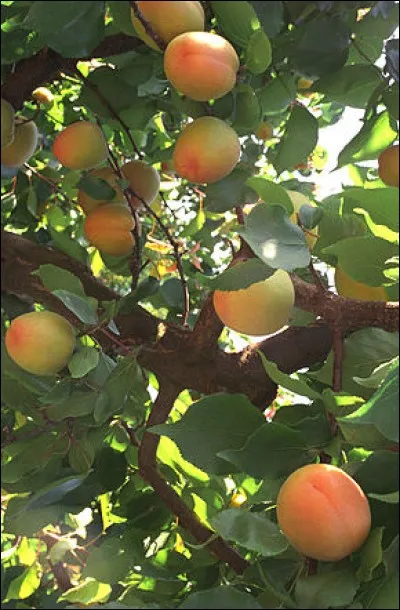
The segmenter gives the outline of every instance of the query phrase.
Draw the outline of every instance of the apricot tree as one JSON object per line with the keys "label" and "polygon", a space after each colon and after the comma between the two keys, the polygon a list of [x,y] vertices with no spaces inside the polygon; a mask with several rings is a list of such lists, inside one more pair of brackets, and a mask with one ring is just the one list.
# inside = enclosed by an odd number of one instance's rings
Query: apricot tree
{"label": "apricot tree", "polygon": [[[398,2],[147,2],[2,1],[2,598],[3,608],[398,608],[398,78]],[[353,136],[341,128],[351,116],[360,123]],[[336,187],[328,192],[323,181],[337,175]],[[344,140],[336,159],[333,143]]]}

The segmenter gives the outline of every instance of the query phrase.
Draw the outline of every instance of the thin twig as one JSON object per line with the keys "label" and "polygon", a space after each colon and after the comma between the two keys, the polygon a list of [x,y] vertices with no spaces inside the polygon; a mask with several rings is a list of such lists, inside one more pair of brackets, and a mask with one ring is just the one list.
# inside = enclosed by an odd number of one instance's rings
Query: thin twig
{"label": "thin twig", "polygon": [[245,223],[245,217],[242,206],[241,207],[240,205],[235,207],[235,211],[238,223],[241,225],[244,225]]}

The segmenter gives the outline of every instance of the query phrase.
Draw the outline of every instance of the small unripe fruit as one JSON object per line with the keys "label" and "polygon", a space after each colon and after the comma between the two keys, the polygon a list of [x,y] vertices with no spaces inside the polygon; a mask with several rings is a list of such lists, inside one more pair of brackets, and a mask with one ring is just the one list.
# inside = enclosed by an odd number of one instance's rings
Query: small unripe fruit
{"label": "small unripe fruit", "polygon": [[34,153],[37,147],[38,139],[38,130],[36,124],[32,121],[28,121],[15,126],[14,139],[11,144],[1,149],[1,163],[9,167],[18,167],[27,162]]}
{"label": "small unripe fruit", "polygon": [[50,107],[53,105],[54,101],[54,97],[50,90],[44,87],[38,87],[32,92],[32,96],[34,100],[35,100],[41,104],[46,107]]}
{"label": "small unripe fruit", "polygon": [[164,57],[164,68],[167,78],[175,88],[183,94],[196,101],[205,101],[222,97],[234,88],[236,81],[236,75],[239,68],[239,59],[235,50],[229,42],[219,35],[207,32],[189,32],[176,37],[167,47]]}
{"label": "small unripe fruit", "polygon": [[208,116],[196,119],[186,127],[178,138],[176,143],[173,160],[176,171],[179,176],[195,183],[213,183],[227,176],[234,168],[239,160],[240,154],[240,141],[235,131],[223,121],[217,118]]}
{"label": "small unripe fruit", "polygon": [[399,145],[394,145],[382,152],[378,159],[378,174],[381,180],[388,186],[399,187]]}
{"label": "small unripe fruit", "polygon": [[75,335],[72,327],[66,319],[55,313],[47,311],[26,313],[14,319],[6,332],[5,343],[7,351],[11,359],[23,369],[31,374],[42,375],[53,375],[65,367],[71,357],[75,346]]}
{"label": "small unripe fruit", "polygon": [[88,241],[102,252],[115,256],[123,256],[131,253],[134,245],[134,238],[131,232],[134,227],[134,220],[130,211],[127,207],[119,204],[107,204],[99,207],[89,214],[86,218],[84,225],[84,234]]}
{"label": "small unripe fruit", "polygon": [[70,169],[83,170],[91,169],[106,161],[108,154],[107,144],[105,140],[102,132],[98,125],[89,121],[78,121],[68,126],[57,135],[53,145],[53,152],[55,156],[61,164]]}
{"label": "small unripe fruit", "polygon": [[310,88],[313,84],[313,80],[304,78],[305,77],[300,77],[297,82],[297,89],[300,90],[306,90]]}
{"label": "small unripe fruit", "polygon": [[363,491],[356,481],[341,469],[328,464],[312,464],[302,467],[291,474],[281,487],[277,500],[277,517],[280,528],[297,551],[311,558],[321,561],[339,561],[359,549],[368,536],[371,525],[371,515],[368,501]]}
{"label": "small unripe fruit", "polygon": [[118,183],[118,175],[109,167],[105,167],[98,169],[92,170],[89,174],[90,177],[101,179],[107,182],[116,192],[112,200],[101,200],[95,199],[82,190],[79,190],[77,199],[78,203],[84,212],[88,214],[102,205],[113,203],[119,203],[125,206],[126,202],[123,193]]}
{"label": "small unripe fruit", "polygon": [[289,275],[286,271],[280,269],[264,281],[253,284],[245,289],[234,291],[215,291],[213,295],[213,302],[216,313],[225,326],[237,332],[252,336],[268,335],[276,332],[288,323],[293,309],[295,296],[293,285]]}
{"label": "small unripe fruit", "polygon": [[243,493],[240,492],[233,494],[229,502],[229,507],[232,508],[238,508],[242,506],[247,500],[247,496]]}
{"label": "small unripe fruit", "polygon": [[344,297],[361,300],[370,301],[388,301],[388,296],[383,286],[375,287],[364,284],[353,279],[349,276],[338,266],[335,270],[335,283],[338,294]]}
{"label": "small unripe fruit", "polygon": [[[315,203],[310,200],[303,194],[296,191],[287,190],[287,192],[292,202],[294,208],[294,212],[290,217],[291,223],[298,225],[298,220],[297,215],[300,209],[303,205],[307,205],[312,207],[316,207]],[[318,227],[315,227],[309,230],[303,229],[305,237],[310,250],[312,250],[315,244],[318,239]]]}
{"label": "small unripe fruit", "polygon": [[273,136],[273,130],[272,126],[268,123],[266,122],[262,122],[257,128],[255,132],[256,137],[262,140],[266,141],[272,138]]}
{"label": "small unripe fruit", "polygon": [[143,207],[142,199],[149,205],[153,202],[159,192],[160,184],[160,176],[156,169],[142,161],[136,160],[124,164],[121,168],[121,172],[125,179],[129,181],[129,185],[134,193],[139,197],[131,196],[131,203],[137,208]]}
{"label": "small unripe fruit", "polygon": [[14,109],[8,101],[1,99],[1,148],[9,145],[14,141],[15,124],[14,126],[15,113]]}
{"label": "small unripe fruit", "polygon": [[[204,11],[200,2],[196,1],[156,1],[146,0],[137,2],[137,7],[143,17],[151,27],[154,32],[166,43],[168,43],[177,36],[185,32],[204,31]],[[160,49],[156,42],[147,34],[144,27],[131,9],[131,16],[133,25],[139,38],[152,48],[159,51]]]}

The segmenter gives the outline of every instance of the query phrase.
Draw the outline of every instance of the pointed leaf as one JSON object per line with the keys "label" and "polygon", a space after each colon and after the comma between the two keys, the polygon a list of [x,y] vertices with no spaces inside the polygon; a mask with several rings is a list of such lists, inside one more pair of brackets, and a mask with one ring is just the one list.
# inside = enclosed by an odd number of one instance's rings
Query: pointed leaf
{"label": "pointed leaf", "polygon": [[314,149],[317,143],[318,137],[318,123],[315,117],[303,106],[295,105],[286,126],[284,134],[280,141],[276,147],[273,162],[275,169],[279,175],[285,170],[292,169],[297,165],[305,160]]}

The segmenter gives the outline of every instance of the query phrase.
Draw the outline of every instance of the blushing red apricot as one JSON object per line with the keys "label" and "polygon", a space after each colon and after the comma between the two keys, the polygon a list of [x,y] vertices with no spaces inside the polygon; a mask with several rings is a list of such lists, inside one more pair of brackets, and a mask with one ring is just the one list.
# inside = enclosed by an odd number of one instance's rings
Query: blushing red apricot
{"label": "blushing red apricot", "polygon": [[266,141],[272,138],[273,136],[273,129],[271,125],[269,123],[265,122],[261,122],[257,128],[255,132],[256,137],[262,140]]}
{"label": "blushing red apricot", "polygon": [[207,116],[196,119],[186,127],[177,139],[173,159],[176,172],[181,177],[195,183],[213,183],[227,176],[234,168],[239,160],[240,154],[240,144],[239,139],[235,131],[223,121],[214,117]]}
{"label": "blushing red apricot", "polygon": [[84,190],[79,190],[77,199],[78,203],[85,213],[88,214],[102,205],[113,203],[119,203],[123,205],[126,203],[123,192],[118,183],[118,175],[109,167],[106,167],[93,170],[89,173],[90,177],[101,179],[105,181],[115,190],[115,194],[112,200],[98,200],[91,197]]}
{"label": "blushing red apricot", "polygon": [[131,201],[135,208],[141,208],[143,205],[140,199],[142,199],[149,205],[153,202],[159,192],[160,184],[160,178],[159,174],[155,168],[140,160],[135,160],[124,164],[121,168],[121,172],[125,179],[128,179],[131,190],[139,196],[137,197],[132,196]]}
{"label": "blushing red apricot", "polygon": [[55,156],[61,164],[70,169],[83,170],[91,169],[106,161],[108,154],[107,144],[101,130],[98,125],[89,121],[79,121],[70,125],[60,132],[55,139],[53,146],[53,152]]}
{"label": "blushing red apricot", "polygon": [[134,239],[132,232],[134,225],[134,220],[130,211],[127,207],[119,204],[108,204],[99,207],[89,214],[86,218],[84,225],[84,234],[88,241],[102,252],[115,256],[123,256],[131,253],[134,245]]}
{"label": "blushing red apricot", "polygon": [[335,283],[338,294],[345,297],[350,298],[369,301],[388,301],[388,296],[384,287],[381,286],[375,287],[364,284],[353,279],[344,272],[340,266],[335,269]]}
{"label": "blushing red apricot", "polygon": [[10,145],[1,148],[1,163],[9,167],[19,167],[28,161],[35,151],[37,147],[38,139],[38,130],[36,124],[32,121],[27,121],[23,123],[15,125],[14,138]]}
{"label": "blushing red apricot", "polygon": [[[137,8],[156,34],[166,43],[168,43],[177,36],[185,32],[204,31],[204,11],[199,1],[154,1],[146,0],[137,2]],[[145,29],[141,22],[136,18],[131,8],[131,16],[133,25],[139,38],[152,48],[159,51],[160,49],[156,42],[147,34]]]}
{"label": "blushing red apricot", "polygon": [[75,345],[75,335],[72,327],[66,319],[55,313],[48,311],[32,312],[19,316],[12,321],[5,334],[5,345],[10,358],[23,369],[31,374],[42,375],[52,375],[60,371],[68,362],[72,355]]}
{"label": "blushing red apricot", "polygon": [[294,288],[289,275],[286,271],[279,269],[271,276],[265,280],[251,285],[245,289],[234,291],[222,291],[216,290],[213,295],[213,305],[218,316],[225,326],[237,332],[253,336],[269,335],[279,330],[288,323],[294,304]]}
{"label": "blushing red apricot", "polygon": [[368,536],[371,525],[371,515],[368,501],[363,491],[356,481],[341,469],[328,464],[311,464],[294,471],[281,487],[277,500],[277,512],[278,524],[294,548],[308,557],[322,561],[339,561],[359,549]]}
{"label": "blushing red apricot", "polygon": [[394,145],[382,152],[378,159],[378,174],[381,180],[388,186],[399,187],[399,145]]}
{"label": "blushing red apricot", "polygon": [[164,68],[167,78],[176,89],[193,100],[200,101],[205,101],[222,97],[234,88],[236,81],[236,75],[239,68],[239,59],[235,50],[229,42],[219,35],[207,32],[190,32],[180,35],[172,40],[165,51],[164,60]]}

